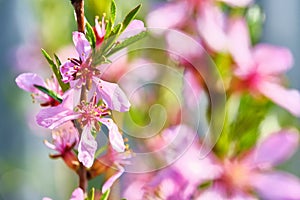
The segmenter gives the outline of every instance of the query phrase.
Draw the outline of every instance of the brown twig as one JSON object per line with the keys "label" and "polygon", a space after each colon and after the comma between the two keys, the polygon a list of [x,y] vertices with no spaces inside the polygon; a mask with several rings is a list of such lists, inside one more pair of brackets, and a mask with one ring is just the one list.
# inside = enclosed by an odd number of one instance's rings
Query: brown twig
{"label": "brown twig", "polygon": [[83,33],[85,32],[84,13],[84,0],[71,0],[71,2],[74,8],[76,15],[78,31]]}

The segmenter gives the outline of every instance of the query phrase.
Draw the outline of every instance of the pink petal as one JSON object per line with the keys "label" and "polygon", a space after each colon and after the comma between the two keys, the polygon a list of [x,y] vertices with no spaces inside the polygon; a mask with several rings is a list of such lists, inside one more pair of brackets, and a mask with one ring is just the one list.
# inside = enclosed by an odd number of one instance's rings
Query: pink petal
{"label": "pink petal", "polygon": [[53,200],[51,198],[45,197],[41,200]]}
{"label": "pink petal", "polygon": [[257,174],[252,176],[252,180],[250,182],[251,185],[255,188],[257,192],[263,199],[278,200],[299,200],[300,198],[300,182],[299,178],[287,173],[283,172],[269,172],[271,173]]}
{"label": "pink petal", "polygon": [[183,94],[185,98],[186,103],[188,107],[189,108],[194,109],[198,109],[198,105],[200,98],[201,94],[203,91],[203,89],[199,83],[199,82],[195,76],[195,75],[193,72],[193,71],[187,69],[184,73],[184,81],[183,90]]}
{"label": "pink petal", "polygon": [[225,17],[224,15],[219,8],[215,6],[210,3],[206,2],[207,3],[203,3],[202,7],[201,14],[197,21],[197,27],[199,32],[208,46],[213,50],[218,52],[227,50],[227,38],[224,28],[225,30]]}
{"label": "pink petal", "polygon": [[[62,81],[65,83],[67,83],[73,80],[74,80],[74,73],[75,75],[78,71],[78,69],[76,69],[75,68],[76,65],[69,60],[65,62],[65,63],[60,66],[60,70],[62,77]],[[76,67],[78,68],[78,66]]]}
{"label": "pink petal", "polygon": [[298,90],[292,89],[287,89],[278,84],[270,82],[264,81],[262,81],[258,86],[258,90],[263,94],[270,99],[275,103],[289,111],[292,114],[298,117],[300,117],[300,94]]}
{"label": "pink petal", "polygon": [[73,112],[73,90],[68,90],[63,96],[63,102],[59,105],[55,107],[51,107],[43,109],[37,114],[36,119],[37,123],[41,126],[43,127],[52,129],[62,124],[67,121],[76,119],[80,117],[80,114]]}
{"label": "pink petal", "polygon": [[92,51],[90,44],[83,33],[75,31],[74,33],[73,31],[73,41],[76,49],[80,57],[83,62],[89,57]]}
{"label": "pink petal", "polygon": [[74,112],[59,105],[60,106],[45,108],[47,109],[43,109],[37,114],[36,119],[37,123],[41,126],[47,128],[52,129],[62,124],[67,121],[76,119],[81,115],[74,113]]}
{"label": "pink petal", "polygon": [[96,77],[93,77],[93,79],[95,83],[97,86],[99,96],[101,97],[110,109],[122,112],[128,111],[130,107],[130,103],[122,90],[117,84],[104,81]]}
{"label": "pink petal", "polygon": [[97,143],[94,136],[91,133],[92,127],[93,126],[89,124],[84,127],[79,144],[78,149],[78,157],[79,161],[83,163],[83,165],[87,167],[88,168],[92,166],[94,161],[94,156],[97,149]]}
{"label": "pink petal", "polygon": [[100,27],[100,22],[99,24],[98,19],[96,16],[95,21],[95,31],[96,29],[95,35],[96,33],[99,38],[103,38],[104,37],[106,32],[105,28],[105,24],[104,17],[102,19],[102,23]]}
{"label": "pink petal", "polygon": [[37,74],[31,73],[23,73],[17,77],[15,81],[19,88],[20,88],[26,91],[34,93],[40,93],[40,91],[34,87],[34,85],[38,85],[41,86],[46,87],[45,84],[44,80],[39,76]]}
{"label": "pink petal", "polygon": [[82,189],[80,188],[78,188],[74,190],[70,199],[71,200],[84,200],[85,198],[84,197],[84,193]]}
{"label": "pink petal", "polygon": [[237,7],[245,7],[249,5],[249,4],[253,2],[253,0],[220,0],[218,1],[222,1],[228,4],[229,5]]}
{"label": "pink petal", "polygon": [[254,167],[270,167],[275,166],[287,160],[294,154],[297,149],[299,140],[299,135],[297,132],[289,130],[282,130],[282,131],[275,133],[270,136],[257,147],[245,158],[243,162],[245,162],[249,164]]}
{"label": "pink petal", "polygon": [[231,21],[229,25],[228,38],[229,46],[229,50],[232,55],[233,58],[238,65],[238,67],[247,72],[253,67],[253,61],[252,54],[250,48],[250,40],[249,33],[246,21],[242,18],[238,18]]}
{"label": "pink petal", "polygon": [[187,18],[189,8],[186,2],[180,1],[177,3],[172,3],[166,4],[153,11],[148,14],[147,20],[147,24],[149,28],[163,28],[165,29],[170,28],[174,28],[183,24]]}
{"label": "pink petal", "polygon": [[119,165],[118,164],[118,169],[119,171],[115,174],[110,177],[104,184],[102,188],[102,193],[105,193],[113,184],[124,172],[125,171],[123,167]]}
{"label": "pink petal", "polygon": [[140,33],[143,31],[146,31],[146,29],[144,25],[144,22],[140,20],[134,20],[130,22],[130,23],[124,31],[118,38],[118,40],[123,40],[127,38],[131,37]]}
{"label": "pink petal", "polygon": [[99,120],[102,123],[108,128],[109,132],[109,139],[111,146],[112,144],[113,149],[117,151],[118,152],[124,152],[125,150],[124,140],[123,140],[122,136],[119,131],[117,125],[111,120],[113,119],[103,118]]}
{"label": "pink petal", "polygon": [[288,70],[293,64],[293,57],[289,49],[266,44],[258,44],[260,45],[256,45],[253,51],[253,56],[258,66],[258,71],[263,74],[280,74]]}

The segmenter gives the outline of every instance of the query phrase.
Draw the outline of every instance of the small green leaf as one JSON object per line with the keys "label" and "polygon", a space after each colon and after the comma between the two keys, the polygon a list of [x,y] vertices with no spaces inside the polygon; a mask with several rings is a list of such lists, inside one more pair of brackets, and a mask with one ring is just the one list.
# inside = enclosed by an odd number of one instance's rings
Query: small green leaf
{"label": "small green leaf", "polygon": [[60,60],[56,54],[54,54],[55,59],[56,61],[56,65],[59,67],[61,65],[61,61]]}
{"label": "small green leaf", "polygon": [[124,48],[142,39],[146,36],[147,32],[145,31],[142,32],[138,34],[133,36],[126,39],[122,42],[117,44],[110,50],[106,56],[107,56],[107,57]]}
{"label": "small green leaf", "polygon": [[34,85],[35,89],[36,87],[37,89],[51,97],[60,103],[62,103],[62,99],[60,98],[58,94],[57,94],[53,91],[46,88],[42,86],[36,85]]}
{"label": "small green leaf", "polygon": [[100,200],[107,200],[109,196],[110,192],[110,189],[108,189],[102,196]]}
{"label": "small green leaf", "polygon": [[95,188],[93,187],[89,193],[87,199],[88,200],[95,200]]}
{"label": "small green leaf", "polygon": [[[47,52],[43,49],[41,49],[42,53],[46,59],[50,66],[50,67],[52,70],[60,86],[63,91],[63,92],[69,89],[70,85],[63,82],[62,81],[62,77],[59,70],[59,66],[57,66]],[[57,56],[56,57],[56,62],[61,62],[57,60],[59,60]]]}
{"label": "small green leaf", "polygon": [[96,47],[96,37],[93,29],[89,22],[86,20],[86,37],[87,39],[90,43],[93,49]]}
{"label": "small green leaf", "polygon": [[132,20],[133,20],[139,11],[141,7],[141,4],[139,4],[139,5],[129,12],[124,19],[122,23],[123,24],[122,31],[124,31]]}
{"label": "small green leaf", "polygon": [[110,21],[111,19],[111,24],[113,25],[115,21],[116,17],[117,10],[116,5],[114,0],[111,0],[111,9],[110,7],[111,16]]}
{"label": "small green leaf", "polygon": [[114,36],[115,35],[119,35],[121,32],[123,26],[124,25],[120,23],[116,25],[112,30],[110,35]]}

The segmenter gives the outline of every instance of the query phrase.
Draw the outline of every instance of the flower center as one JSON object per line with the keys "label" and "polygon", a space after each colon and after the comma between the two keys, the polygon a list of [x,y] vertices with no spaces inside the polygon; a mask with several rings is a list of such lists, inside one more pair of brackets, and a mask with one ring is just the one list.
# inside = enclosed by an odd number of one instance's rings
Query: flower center
{"label": "flower center", "polygon": [[88,123],[94,122],[95,121],[99,121],[100,118],[104,116],[110,115],[110,111],[107,106],[103,102],[101,105],[97,105],[96,102],[96,95],[94,95],[94,96],[91,101],[92,102],[88,102],[82,101],[80,105],[78,105],[75,109],[75,111],[81,114],[81,118],[80,122],[81,120],[84,126],[85,125]]}

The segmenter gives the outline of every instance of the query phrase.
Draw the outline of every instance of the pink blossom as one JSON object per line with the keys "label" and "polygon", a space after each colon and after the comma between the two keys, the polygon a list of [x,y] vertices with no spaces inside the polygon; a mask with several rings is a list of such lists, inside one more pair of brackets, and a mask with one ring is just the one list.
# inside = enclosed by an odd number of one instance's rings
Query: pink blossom
{"label": "pink blossom", "polygon": [[281,199],[300,199],[300,180],[290,174],[272,170],[272,167],[285,161],[297,150],[299,137],[297,132],[286,130],[284,130],[273,134],[243,157],[232,159],[226,159],[222,162],[220,162],[220,167],[224,170],[219,176],[212,180],[212,185],[207,189],[200,192],[197,199],[204,199],[208,197],[216,197],[213,199],[256,199],[251,192],[255,191],[262,199],[282,200]]}
{"label": "pink blossom", "polygon": [[[128,111],[130,107],[130,103],[121,88],[117,84],[104,81],[99,78],[100,72],[97,68],[91,66],[90,53],[91,55],[91,47],[89,43],[85,37],[83,33],[77,32],[73,32],[73,40],[77,51],[80,57],[80,60],[74,59],[70,59],[65,63],[61,65],[60,70],[62,74],[64,82],[71,82],[71,85],[76,86],[80,85],[84,83],[89,80],[93,82],[94,86],[96,89],[98,100],[102,99],[107,104],[110,109],[115,110],[122,112]],[[74,81],[78,78],[79,80]],[[72,82],[77,82],[73,84]]]}
{"label": "pink blossom", "polygon": [[[198,185],[208,180],[214,179],[220,175],[222,171],[221,167],[215,164],[215,159],[210,155],[202,159],[199,158],[199,149],[202,147],[196,141],[190,145],[188,142],[195,134],[192,129],[184,125],[178,125],[180,126],[171,127],[165,130],[162,134],[162,138],[167,141],[174,139],[174,137],[180,137],[176,144],[172,143],[174,146],[174,151],[178,151],[181,148],[187,148],[180,158],[170,165],[159,171],[151,173],[132,175],[132,180],[124,192],[124,197],[130,199],[162,199],[171,200],[176,199],[180,200],[191,199],[191,198],[195,192]],[[179,136],[174,135],[179,129],[181,129],[185,135]],[[134,191],[143,189],[139,193],[139,197]]]}
{"label": "pink blossom", "polygon": [[237,19],[231,23],[232,25],[229,32],[229,39],[231,45],[229,49],[237,65],[235,72],[236,76],[241,80],[243,85],[248,88],[249,91],[253,93],[258,93],[262,94],[270,99],[275,103],[284,108],[294,115],[300,117],[300,95],[299,91],[292,89],[287,89],[281,85],[280,76],[292,66],[293,60],[291,52],[286,48],[265,44],[259,44],[252,48],[250,46],[250,42],[249,35],[246,23],[243,19]]}
{"label": "pink blossom", "polygon": [[46,82],[39,76],[37,74],[31,73],[23,73],[17,77],[15,81],[19,88],[32,93],[32,97],[39,102],[42,106],[46,106],[50,105],[51,106],[55,106],[59,104],[59,102],[46,94],[37,89],[34,85],[41,86],[53,91],[54,92],[59,95],[63,94],[58,83],[56,79],[53,76],[51,79],[47,79]]}
{"label": "pink blossom", "polygon": [[103,15],[101,23],[101,25],[98,21],[98,17],[95,18],[95,24],[94,31],[96,38],[96,46],[100,46],[104,40],[104,38],[106,33],[105,24],[106,26],[105,22],[105,18]]}
{"label": "pink blossom", "polygon": [[79,140],[79,134],[77,129],[76,129],[71,121],[69,121],[53,129],[52,134],[53,144],[52,144],[45,140],[44,142],[46,146],[60,153],[60,155],[62,155],[67,151],[68,151],[74,147],[77,143]]}
{"label": "pink blossom", "polygon": [[95,94],[90,102],[83,102],[79,105],[74,108],[74,90],[70,90],[64,94],[63,98],[63,102],[58,106],[44,109],[39,112],[36,118],[38,124],[46,128],[52,129],[68,121],[72,120],[77,119],[81,122],[84,127],[80,142],[78,147],[79,153],[78,158],[85,166],[90,167],[92,166],[94,158],[94,154],[97,148],[97,144],[93,135],[91,134],[93,127],[98,127],[98,122],[100,122],[106,126],[109,130],[109,139],[112,146],[116,151],[121,152],[125,150],[125,147],[123,139],[116,125],[111,119],[107,118],[102,118],[109,114],[108,108],[104,105],[97,105],[96,96]]}

